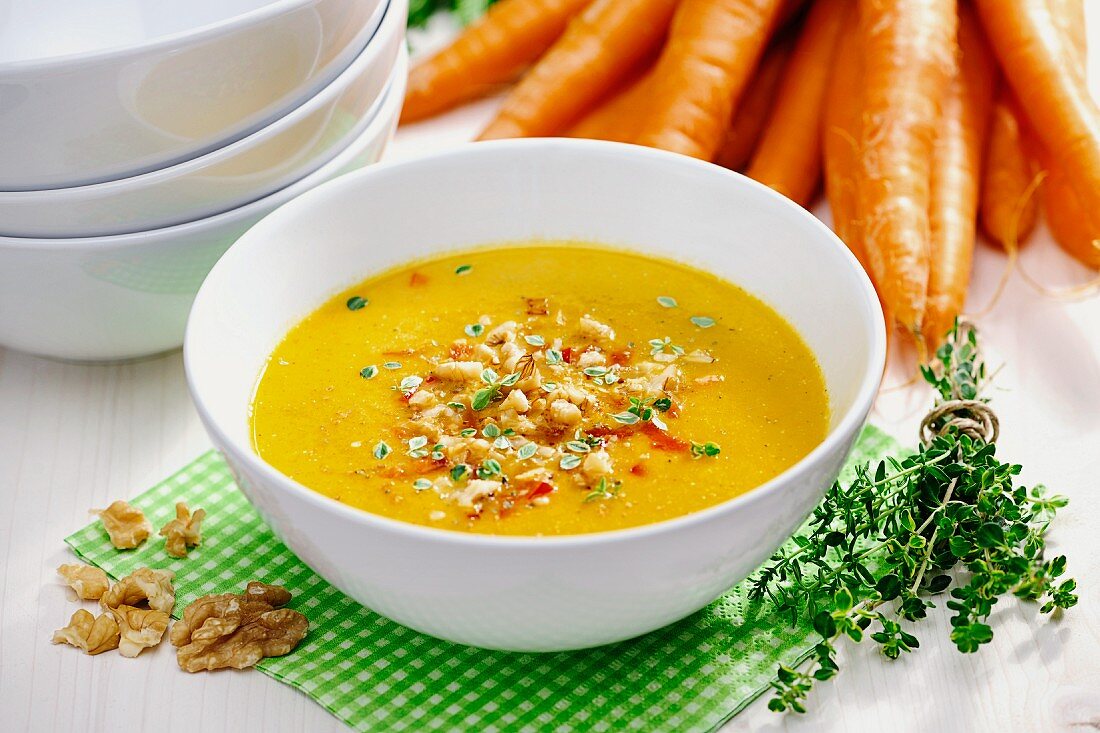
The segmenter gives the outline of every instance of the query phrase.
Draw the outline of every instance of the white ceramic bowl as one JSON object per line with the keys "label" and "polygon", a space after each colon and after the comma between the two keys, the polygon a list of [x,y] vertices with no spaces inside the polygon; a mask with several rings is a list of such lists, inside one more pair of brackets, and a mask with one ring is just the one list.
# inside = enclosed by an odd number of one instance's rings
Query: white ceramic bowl
{"label": "white ceramic bowl", "polygon": [[[799,525],[834,480],[871,406],[883,370],[885,331],[878,298],[860,266],[833,233],[799,206],[738,174],[682,156],[633,146],[578,140],[522,140],[474,144],[434,157],[371,168],[322,186],[281,208],[245,235],[213,269],[197,296],[188,325],[184,353],[188,381],[198,411],[217,448],[223,452],[245,493],[288,546],[327,580],[371,609],[415,629],[456,642],[507,650],[547,651],[587,647],[632,637],[673,622],[704,606],[758,566]],[[264,361],[289,328],[344,287],[392,265],[456,248],[530,238],[589,239],[691,263],[737,283],[775,307],[796,327],[819,358],[830,395],[832,415],[828,438],[801,462],[755,491],[701,512],[644,527],[568,537],[538,538],[480,536],[399,522],[348,507],[296,483],[260,459],[250,446],[250,398]]]}
{"label": "white ceramic bowl", "polygon": [[232,243],[253,224],[281,204],[342,173],[378,161],[396,126],[404,96],[408,57],[402,49],[381,109],[362,134],[321,168],[284,189],[251,204],[217,216],[169,228],[112,237],[43,240],[0,237],[0,345],[53,358],[82,361],[111,361],[152,355],[181,346],[187,314],[195,294],[210,268]]}
{"label": "white ceramic bowl", "polygon": [[408,0],[391,0],[380,27],[363,52],[334,81],[293,111],[250,135],[207,154],[176,165],[132,177],[86,186],[35,191],[0,192],[0,236],[46,238],[83,237],[114,235],[166,227],[215,215],[247,204],[280,189],[310,173],[361,134],[381,103],[382,93],[403,43]]}
{"label": "white ceramic bowl", "polygon": [[363,48],[376,27],[383,0],[190,0],[181,3],[158,0],[5,0],[0,10],[0,190],[26,190],[83,185],[132,175],[174,164],[224,145],[257,130],[296,107],[334,79]]}

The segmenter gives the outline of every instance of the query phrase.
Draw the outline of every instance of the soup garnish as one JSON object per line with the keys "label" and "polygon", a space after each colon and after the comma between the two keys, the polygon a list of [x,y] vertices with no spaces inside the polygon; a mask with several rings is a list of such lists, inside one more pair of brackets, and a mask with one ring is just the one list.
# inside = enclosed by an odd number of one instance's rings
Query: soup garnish
{"label": "soup garnish", "polygon": [[392,518],[449,529],[500,534],[550,535],[592,532],[651,523],[706,508],[751,489],[795,463],[825,437],[829,404],[818,365],[793,328],[768,306],[726,281],[678,263],[578,242],[504,245],[440,257],[384,272],[340,294],[294,328],[274,352],[257,386],[252,415],[254,447],[268,462],[309,487],[342,502]]}

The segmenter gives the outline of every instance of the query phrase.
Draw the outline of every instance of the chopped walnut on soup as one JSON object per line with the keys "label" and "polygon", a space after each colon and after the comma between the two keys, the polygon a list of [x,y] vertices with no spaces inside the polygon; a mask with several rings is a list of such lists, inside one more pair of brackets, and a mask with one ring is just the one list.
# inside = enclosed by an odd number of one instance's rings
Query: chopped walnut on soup
{"label": "chopped walnut on soup", "polygon": [[[402,409],[394,431],[374,445],[374,456],[381,461],[372,472],[388,478],[407,478],[416,492],[434,491],[443,505],[475,518],[488,511],[500,516],[545,506],[567,491],[589,503],[624,497],[624,478],[636,464],[620,465],[615,446],[622,440],[642,435],[659,451],[689,452],[691,444],[672,433],[677,395],[686,385],[682,364],[690,359],[696,368],[716,361],[700,348],[689,354],[666,338],[652,340],[643,346],[618,340],[615,327],[586,312],[570,320],[547,298],[524,298],[523,317],[496,322],[486,313],[464,328],[465,335],[445,344],[436,344],[416,354],[424,365],[422,373],[406,376],[396,385]],[[431,518],[439,522],[448,516],[446,511],[432,510]]]}

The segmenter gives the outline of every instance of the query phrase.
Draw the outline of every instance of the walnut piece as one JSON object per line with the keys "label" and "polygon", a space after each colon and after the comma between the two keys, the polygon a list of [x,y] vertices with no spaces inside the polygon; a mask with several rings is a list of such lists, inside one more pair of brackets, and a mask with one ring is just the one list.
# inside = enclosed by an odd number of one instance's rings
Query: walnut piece
{"label": "walnut piece", "polygon": [[253,581],[248,583],[244,593],[212,595],[197,599],[185,609],[182,619],[174,624],[170,633],[171,643],[177,647],[177,661],[182,670],[193,672],[230,667],[240,669],[252,666],[265,657],[282,656],[293,650],[306,634],[309,625],[306,617],[296,611],[279,607],[290,601],[290,593],[281,587]]}
{"label": "walnut piece", "polygon": [[90,510],[99,516],[110,538],[112,545],[118,549],[133,549],[146,540],[152,532],[152,527],[141,511],[121,499],[112,503],[106,510]]}
{"label": "walnut piece", "polygon": [[526,306],[526,315],[544,316],[549,314],[549,298],[536,298],[528,297],[524,298]]}
{"label": "walnut piece", "polygon": [[120,635],[118,648],[121,655],[127,657],[137,657],[143,649],[153,647],[160,643],[169,623],[169,615],[165,612],[149,609],[142,609],[127,605],[123,605],[109,611],[117,624]]}
{"label": "walnut piece", "polygon": [[108,576],[102,569],[84,564],[66,564],[58,567],[57,571],[77,594],[78,598],[85,600],[97,600],[108,590],[110,583]]}
{"label": "walnut piece", "polygon": [[175,598],[172,582],[175,574],[171,571],[145,567],[137,570],[113,585],[100,599],[101,605],[107,609],[117,609],[122,606],[137,606],[145,601],[150,609],[170,614],[174,606]]}
{"label": "walnut piece", "polygon": [[484,368],[483,363],[476,361],[449,361],[436,365],[433,371],[434,375],[443,380],[462,381],[474,381],[478,379]]}
{"label": "walnut piece", "polygon": [[577,406],[568,401],[561,399],[556,399],[550,406],[549,415],[550,421],[556,424],[567,427],[579,424],[582,419],[582,412]]}
{"label": "walnut piece", "polygon": [[615,333],[612,327],[597,320],[585,313],[579,320],[579,331],[585,337],[598,342],[610,342],[615,340]]}
{"label": "walnut piece", "polygon": [[80,649],[90,655],[94,655],[117,648],[120,640],[119,626],[110,613],[104,613],[97,617],[85,609],[79,609],[72,616],[67,626],[54,632],[52,643],[65,643]]}
{"label": "walnut piece", "polygon": [[199,508],[192,514],[185,503],[179,501],[176,505],[176,518],[170,521],[160,530],[159,534],[166,538],[165,549],[170,556],[178,558],[187,557],[189,547],[197,546],[200,542],[200,526],[206,515],[205,510]]}

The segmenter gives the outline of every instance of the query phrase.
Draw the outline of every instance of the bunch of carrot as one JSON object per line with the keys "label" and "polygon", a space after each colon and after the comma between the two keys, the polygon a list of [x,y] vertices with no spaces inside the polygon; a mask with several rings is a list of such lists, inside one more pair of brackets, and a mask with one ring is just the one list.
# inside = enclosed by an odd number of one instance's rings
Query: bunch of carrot
{"label": "bunch of carrot", "polygon": [[992,240],[1013,251],[1030,233],[1043,206],[1055,237],[1065,250],[1092,268],[1100,268],[1100,111],[1086,88],[1083,0],[500,0],[444,50],[413,68],[402,121],[420,120],[514,82],[499,111],[480,138],[544,136],[590,137],[660,147],[739,170],[806,206],[822,186],[831,206],[835,230],[866,267],[894,320],[933,349],[964,306],[978,224]]}

